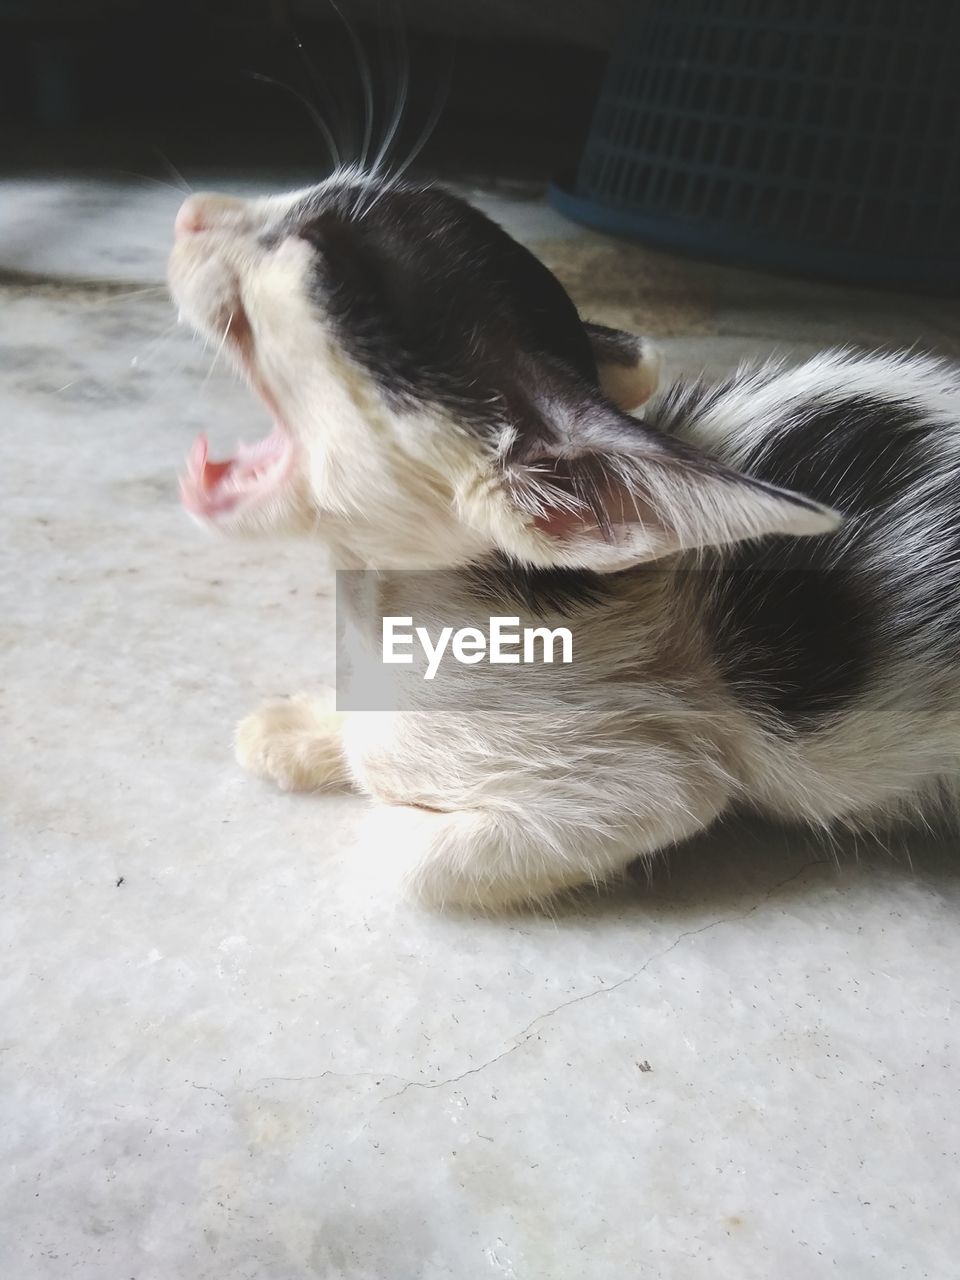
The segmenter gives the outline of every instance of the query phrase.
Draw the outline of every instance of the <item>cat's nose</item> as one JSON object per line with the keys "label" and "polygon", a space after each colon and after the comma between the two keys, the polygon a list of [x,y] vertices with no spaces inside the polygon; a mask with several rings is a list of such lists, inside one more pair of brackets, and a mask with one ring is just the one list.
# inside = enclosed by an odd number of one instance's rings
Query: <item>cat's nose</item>
{"label": "cat's nose", "polygon": [[175,219],[175,234],[179,237],[209,230],[224,222],[229,215],[235,215],[243,208],[244,202],[241,200],[209,193],[198,193],[188,196],[182,203]]}

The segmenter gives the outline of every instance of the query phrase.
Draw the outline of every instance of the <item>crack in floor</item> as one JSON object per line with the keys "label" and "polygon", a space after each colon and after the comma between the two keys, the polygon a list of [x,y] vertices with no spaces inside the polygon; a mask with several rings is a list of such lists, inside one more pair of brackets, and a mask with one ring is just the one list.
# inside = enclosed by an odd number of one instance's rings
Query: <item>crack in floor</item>
{"label": "crack in floor", "polygon": [[668,945],[650,955],[638,969],[612,983],[600,986],[564,1001],[538,1015],[524,1028],[513,1036],[515,1043],[484,1062],[459,1074],[435,1081],[408,1081],[398,1090],[382,1099],[381,1104],[398,1098],[411,1089],[433,1090],[458,1083],[470,1076],[479,1074],[522,1048],[534,1036],[534,1028],[572,1006],[603,995],[608,995],[636,980],[654,963],[672,952],[686,939],[705,933],[726,924],[735,923],[752,915],[784,888],[802,877],[807,871],[816,866],[836,866],[830,859],[813,859],[770,887],[759,900],[746,910],[711,921],[697,928],[683,931]]}
{"label": "crack in floor", "polygon": [[[563,1001],[537,1015],[522,1029],[511,1036],[513,1043],[479,1064],[447,1077],[430,1081],[406,1080],[398,1090],[381,1098],[376,1105],[395,1100],[413,1089],[431,1091],[454,1085],[470,1077],[478,1075],[517,1052],[534,1037],[539,1026],[574,1005],[613,993],[635,981],[655,963],[674,951],[684,941],[723,926],[746,919],[775,897],[779,892],[805,875],[812,867],[837,866],[832,859],[819,858],[807,861],[789,875],[770,886],[754,904],[745,910],[720,917],[695,928],[682,931],[667,945],[654,952],[635,970],[611,983],[599,986]],[[367,1070],[350,1072],[328,1069],[316,1074],[297,1076],[270,1075],[260,1078],[242,1092],[248,1093],[274,1082],[304,1083],[318,1081],[328,1078],[351,1079],[372,1078],[379,1084],[386,1080],[403,1080],[396,1072]],[[194,1088],[215,1092],[227,1102],[226,1095],[212,1086],[190,1082]]]}

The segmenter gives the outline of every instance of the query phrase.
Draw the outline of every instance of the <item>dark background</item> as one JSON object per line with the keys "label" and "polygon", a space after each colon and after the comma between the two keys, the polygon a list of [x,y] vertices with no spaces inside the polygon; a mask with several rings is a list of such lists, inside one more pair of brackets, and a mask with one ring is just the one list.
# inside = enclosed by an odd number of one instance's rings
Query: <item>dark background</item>
{"label": "dark background", "polygon": [[[576,163],[605,64],[605,51],[615,39],[628,0],[405,0],[336,0],[354,36],[328,0],[162,0],[0,0],[0,117],[4,134],[0,162],[6,172],[125,169],[164,176],[158,149],[177,167],[323,166],[329,163],[310,109],[320,110],[347,151],[356,146],[363,116],[362,76],[355,46],[359,41],[370,64],[377,132],[389,119],[405,63],[411,84],[395,155],[402,160],[433,113],[444,108],[419,165],[441,175],[493,176],[539,181]],[[254,75],[273,77],[287,88],[259,82]]]}

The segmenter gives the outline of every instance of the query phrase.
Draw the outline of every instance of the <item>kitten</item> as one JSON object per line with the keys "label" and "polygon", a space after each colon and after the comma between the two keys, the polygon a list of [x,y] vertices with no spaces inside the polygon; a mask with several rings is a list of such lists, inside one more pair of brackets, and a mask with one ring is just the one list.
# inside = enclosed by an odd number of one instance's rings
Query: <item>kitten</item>
{"label": "kitten", "polygon": [[237,728],[239,762],[287,789],[354,785],[374,799],[384,820],[369,856],[430,903],[511,904],[605,878],[702,830],[735,805],[813,824],[864,829],[957,798],[960,703],[956,638],[960,630],[960,377],[931,357],[827,352],[794,369],[777,363],[741,370],[718,386],[683,381],[648,401],[643,420],[631,415],[654,391],[659,359],[644,340],[583,322],[555,277],[501,229],[451,193],[342,174],[306,191],[259,201],[192,195],[179,212],[169,283],[185,320],[224,347],[275,418],[273,434],[224,462],[212,462],[203,438],[194,447],[183,483],[183,503],[198,520],[228,532],[295,531],[324,540],[340,568],[382,572],[343,595],[363,647],[392,609],[433,619],[510,615],[574,634],[575,662],[562,668],[511,668],[508,682],[494,685],[477,666],[454,669],[444,702],[415,672],[398,695],[404,714],[348,711],[307,695],[267,704]]}

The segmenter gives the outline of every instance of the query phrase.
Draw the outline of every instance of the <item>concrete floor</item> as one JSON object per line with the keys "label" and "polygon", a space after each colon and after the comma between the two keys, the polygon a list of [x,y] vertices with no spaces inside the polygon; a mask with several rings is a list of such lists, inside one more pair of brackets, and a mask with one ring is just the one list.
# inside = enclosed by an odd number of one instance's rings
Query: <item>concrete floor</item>
{"label": "concrete floor", "polygon": [[[949,1278],[957,1275],[958,1030],[949,1013],[959,987],[960,880],[954,843],[913,840],[894,850],[826,850],[800,835],[734,825],[684,849],[637,883],[550,915],[495,920],[433,916],[390,898],[364,877],[357,797],[283,797],[237,773],[229,749],[232,722],[264,696],[331,681],[332,577],[309,547],[207,541],[178,511],[175,473],[198,428],[222,443],[262,430],[260,409],[179,330],[162,292],[123,294],[159,280],[175,192],[36,183],[0,191],[3,266],[48,273],[48,283],[7,283],[0,312],[0,415],[6,444],[2,472],[2,915],[0,919],[0,1275],[15,1280],[302,1280],[640,1280]],[[923,345],[960,353],[960,323],[949,305],[781,281],[690,264],[572,232],[535,204],[501,200],[496,210],[550,259],[595,318],[634,323],[658,335],[674,368],[719,367],[772,347],[801,352],[835,341]]]}

